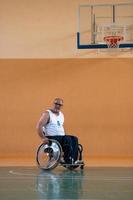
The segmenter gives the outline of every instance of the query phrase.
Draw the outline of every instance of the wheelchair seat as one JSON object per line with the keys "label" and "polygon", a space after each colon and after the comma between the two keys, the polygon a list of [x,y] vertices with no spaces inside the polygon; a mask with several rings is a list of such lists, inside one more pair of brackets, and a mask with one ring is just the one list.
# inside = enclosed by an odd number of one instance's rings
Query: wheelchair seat
{"label": "wheelchair seat", "polygon": [[45,143],[43,143],[38,147],[36,155],[36,160],[37,164],[40,169],[48,170],[56,168],[59,164],[60,165],[66,168],[70,169],[74,169],[80,167],[82,170],[84,167],[84,162],[82,160],[82,154],[83,148],[81,144],[78,145],[78,157],[77,162],[73,162],[70,164],[65,163],[63,160],[63,153],[62,148],[60,144],[57,140],[49,139],[47,144]]}

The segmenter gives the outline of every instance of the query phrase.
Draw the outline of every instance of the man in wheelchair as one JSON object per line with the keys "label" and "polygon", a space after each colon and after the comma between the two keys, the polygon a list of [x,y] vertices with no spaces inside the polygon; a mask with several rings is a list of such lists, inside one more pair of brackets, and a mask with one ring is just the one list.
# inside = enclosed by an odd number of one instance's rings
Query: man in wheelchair
{"label": "man in wheelchair", "polygon": [[43,141],[45,144],[49,143],[49,140],[54,140],[58,141],[61,146],[64,153],[64,161],[61,162],[65,164],[77,164],[81,163],[81,161],[76,159],[78,159],[78,154],[79,148],[78,139],[76,136],[68,135],[65,134],[64,126],[64,116],[62,112],[61,113],[61,109],[63,105],[63,99],[59,98],[55,98],[52,107],[44,112],[43,112],[41,117],[38,123],[37,124],[37,131],[39,135],[43,140]]}

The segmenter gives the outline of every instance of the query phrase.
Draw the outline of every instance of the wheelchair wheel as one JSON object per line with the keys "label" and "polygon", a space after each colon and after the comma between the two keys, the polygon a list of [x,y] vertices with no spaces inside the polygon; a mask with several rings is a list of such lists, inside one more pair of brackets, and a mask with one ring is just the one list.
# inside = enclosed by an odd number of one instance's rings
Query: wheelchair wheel
{"label": "wheelchair wheel", "polygon": [[39,167],[40,168],[46,170],[52,169],[56,167],[60,161],[62,153],[62,149],[60,144],[57,141],[49,139],[49,144],[46,144],[42,143],[39,147],[36,154],[36,160]]}

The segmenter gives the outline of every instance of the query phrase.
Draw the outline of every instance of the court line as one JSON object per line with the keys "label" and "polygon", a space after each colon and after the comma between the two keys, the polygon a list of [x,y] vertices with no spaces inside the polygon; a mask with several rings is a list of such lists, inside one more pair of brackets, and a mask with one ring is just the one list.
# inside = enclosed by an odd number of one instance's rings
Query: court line
{"label": "court line", "polygon": [[[32,173],[33,174],[28,173],[28,174],[26,173],[16,172],[12,170],[10,170],[9,173],[13,175],[21,176],[23,176],[18,178],[24,178],[22,179],[26,178],[27,175],[27,178],[32,178],[30,179],[37,178],[44,179],[44,178],[48,180],[51,179],[52,175],[53,176],[57,179],[73,179],[77,180],[75,179],[79,180],[80,179],[94,181],[133,181],[133,177],[111,177],[111,178],[103,176],[104,177],[100,176],[102,177],[92,176],[94,177],[90,176],[78,176],[72,177],[74,176],[68,176],[66,177],[62,175],[61,177],[61,175],[49,174],[40,175],[36,175]],[[5,179],[10,179],[10,178],[12,179],[13,177],[3,177],[4,179],[7,178]],[[19,177],[15,177],[13,178],[17,178]]]}
{"label": "court line", "polygon": [[32,173],[30,174],[31,173],[26,174],[28,173],[15,172],[13,170],[9,170],[9,173],[15,175],[30,176],[39,176]]}

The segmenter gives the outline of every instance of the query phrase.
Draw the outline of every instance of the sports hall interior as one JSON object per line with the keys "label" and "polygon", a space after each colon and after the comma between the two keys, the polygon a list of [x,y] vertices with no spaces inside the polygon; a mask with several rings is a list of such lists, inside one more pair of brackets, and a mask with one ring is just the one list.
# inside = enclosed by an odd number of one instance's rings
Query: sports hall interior
{"label": "sports hall interior", "polygon": [[[22,0],[18,1],[14,0],[1,0],[0,13],[0,25],[1,29],[0,34],[0,93],[0,166],[36,166],[35,157],[36,151],[39,145],[42,141],[37,134],[36,128],[36,124],[42,113],[51,106],[52,102],[55,97],[60,97],[64,99],[64,105],[63,110],[65,117],[65,128],[69,134],[77,135],[84,148],[84,159],[86,166],[120,166],[133,167],[133,66],[133,53],[129,52],[124,54],[110,55],[109,53],[101,54],[97,51],[81,50],[77,49],[76,43],[77,21],[77,8],[80,3],[104,3],[107,1],[81,0],[64,0],[54,1],[34,0],[30,1]],[[116,0],[107,2],[112,3],[119,3],[125,2],[132,3],[132,0]]]}

